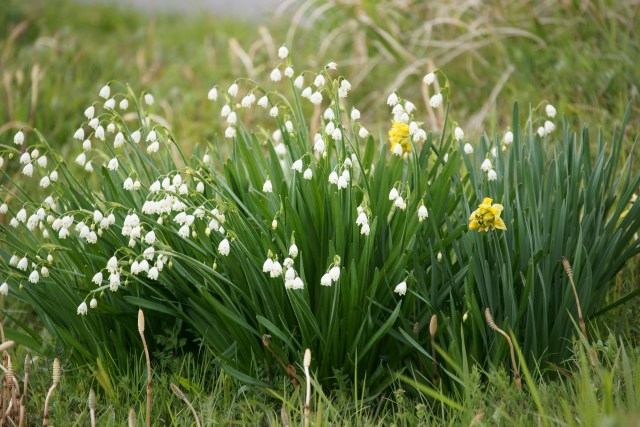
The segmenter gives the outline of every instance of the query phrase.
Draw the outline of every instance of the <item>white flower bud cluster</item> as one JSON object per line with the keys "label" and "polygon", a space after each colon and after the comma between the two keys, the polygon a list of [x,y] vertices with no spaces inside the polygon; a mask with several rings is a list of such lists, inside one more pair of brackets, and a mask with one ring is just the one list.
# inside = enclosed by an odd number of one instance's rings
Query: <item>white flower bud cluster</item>
{"label": "white flower bud cluster", "polygon": [[339,98],[346,98],[351,90],[351,86],[350,82],[345,79],[341,79],[340,85],[338,89],[338,94]]}
{"label": "white flower bud cluster", "polygon": [[[550,120],[546,120],[542,126],[538,127],[536,133],[542,138],[552,133],[556,128],[555,124]],[[557,112],[554,106],[550,104],[546,104],[545,111],[548,118],[551,119],[555,117]]]}
{"label": "white flower bud cluster", "polygon": [[337,283],[340,277],[341,271],[339,264],[332,266],[321,278],[321,286],[330,286],[334,283]]}
{"label": "white flower bud cluster", "polygon": [[360,233],[365,236],[369,236],[370,232],[369,218],[363,206],[358,206],[357,211],[358,215],[356,219],[355,224],[360,227]]}
{"label": "white flower bud cluster", "polygon": [[289,257],[284,258],[282,265],[277,259],[274,259],[270,251],[268,258],[264,261],[262,269],[264,273],[268,273],[271,278],[276,278],[283,277],[285,289],[290,290],[297,290],[304,289],[304,282],[295,269],[294,264],[294,259],[298,254],[298,249],[294,242],[289,249]]}
{"label": "white flower bud cluster", "polygon": [[350,173],[348,169],[345,167],[340,175],[335,171],[331,172],[328,179],[329,183],[337,186],[338,190],[346,189],[351,179]]}
{"label": "white flower bud cluster", "polygon": [[402,210],[406,210],[407,204],[407,203],[403,198],[398,190],[394,187],[390,190],[389,197],[388,195],[389,201],[393,201],[393,206],[398,209]]}

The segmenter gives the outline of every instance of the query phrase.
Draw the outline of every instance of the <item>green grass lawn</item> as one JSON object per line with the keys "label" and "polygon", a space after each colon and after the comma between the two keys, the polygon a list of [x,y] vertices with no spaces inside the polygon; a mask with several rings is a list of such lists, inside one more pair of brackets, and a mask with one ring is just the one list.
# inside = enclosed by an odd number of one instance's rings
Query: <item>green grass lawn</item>
{"label": "green grass lawn", "polygon": [[[410,8],[400,1],[362,2],[357,6],[317,1],[313,10],[291,5],[289,12],[300,12],[300,25],[288,14],[266,27],[204,15],[191,17],[153,15],[69,2],[4,0],[0,13],[0,144],[9,145],[18,128],[36,127],[69,159],[79,151],[73,135],[86,107],[104,84],[112,80],[130,84],[135,93],[145,90],[156,96],[158,114],[169,123],[178,144],[188,153],[200,142],[216,140],[224,132],[218,111],[211,108],[206,94],[213,84],[226,85],[242,74],[266,80],[276,60],[277,47],[287,41],[297,64],[317,69],[333,59],[358,90],[354,98],[371,133],[387,132],[388,116],[380,113],[390,90],[424,99],[423,110],[429,110],[420,83],[432,63],[447,74],[451,87],[451,104],[459,116],[453,119],[463,127],[469,122],[471,138],[478,139],[483,131],[503,133],[510,124],[513,102],[531,103],[533,109],[551,102],[574,124],[580,120],[609,132],[631,102],[630,141],[640,132],[638,97],[640,78],[638,70],[640,11],[629,2],[554,2],[534,7],[524,2],[455,9],[459,2]],[[311,406],[312,425],[361,425],[636,425],[640,424],[640,330],[637,318],[638,297],[589,324],[589,342],[575,339],[573,357],[562,366],[523,366],[523,390],[517,393],[511,381],[511,366],[492,366],[487,372],[474,367],[463,371],[453,392],[425,386],[428,381],[414,371],[415,378],[394,379],[389,393],[366,399],[366,390],[352,388],[360,380],[346,377],[337,389],[323,390],[314,382]],[[301,425],[304,421],[304,389],[294,387],[283,374],[278,388],[245,386],[216,367],[213,355],[205,348],[196,354],[183,354],[181,338],[166,329],[151,355],[153,374],[153,417],[156,425],[196,425],[188,408],[169,388],[173,382],[192,402],[204,425]],[[143,354],[132,354],[129,365],[104,370],[101,363],[77,367],[62,357],[63,376],[49,403],[51,422],[56,425],[89,425],[89,389],[96,390],[97,425],[125,425],[132,407],[138,424],[144,423],[146,398],[146,367]],[[54,357],[65,351],[52,337],[33,350],[27,411],[30,423],[40,425]],[[45,329],[27,307],[0,296],[3,327],[15,331],[14,319],[38,332]],[[605,306],[640,287],[637,260],[625,269],[606,297]],[[22,382],[27,348],[20,343],[9,351],[17,377]],[[424,117],[428,126],[437,127],[440,118]],[[433,35],[420,44],[418,30]],[[453,22],[437,24],[441,16],[450,16]],[[8,169],[9,175],[20,176],[17,170]],[[3,174],[0,185],[9,185]]]}

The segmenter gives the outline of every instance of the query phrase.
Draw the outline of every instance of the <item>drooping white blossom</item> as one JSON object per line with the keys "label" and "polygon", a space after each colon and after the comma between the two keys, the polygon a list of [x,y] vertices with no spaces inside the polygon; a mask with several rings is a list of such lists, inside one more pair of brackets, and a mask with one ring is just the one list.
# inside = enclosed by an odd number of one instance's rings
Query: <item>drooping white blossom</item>
{"label": "drooping white blossom", "polygon": [[225,238],[220,243],[218,247],[218,251],[221,255],[226,256],[228,256],[230,252],[230,245],[229,240]]}
{"label": "drooping white blossom", "polygon": [[394,292],[401,296],[404,296],[406,293],[407,289],[407,285],[405,281],[402,281],[395,287]]}

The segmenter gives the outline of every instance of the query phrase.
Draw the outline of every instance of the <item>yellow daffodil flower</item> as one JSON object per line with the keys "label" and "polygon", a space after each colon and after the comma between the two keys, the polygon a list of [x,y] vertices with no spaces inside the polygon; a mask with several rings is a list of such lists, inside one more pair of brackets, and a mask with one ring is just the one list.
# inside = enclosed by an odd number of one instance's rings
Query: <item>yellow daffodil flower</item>
{"label": "yellow daffodil flower", "polygon": [[391,152],[396,153],[395,148],[399,143],[402,148],[402,153],[410,152],[412,151],[410,141],[409,126],[405,123],[394,121],[390,130],[389,129],[390,147]]}
{"label": "yellow daffodil flower", "polygon": [[492,198],[485,198],[479,206],[477,210],[473,212],[469,218],[469,229],[484,232],[495,229],[506,230],[505,222],[500,217],[500,215],[503,210],[503,206],[500,204],[492,204]]}

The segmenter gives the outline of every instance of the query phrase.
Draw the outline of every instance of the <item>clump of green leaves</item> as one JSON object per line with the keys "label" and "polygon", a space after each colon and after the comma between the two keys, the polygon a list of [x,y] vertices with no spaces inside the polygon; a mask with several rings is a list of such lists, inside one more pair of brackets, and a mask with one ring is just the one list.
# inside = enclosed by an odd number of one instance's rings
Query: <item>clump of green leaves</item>
{"label": "clump of green leaves", "polygon": [[[493,149],[485,137],[470,152],[460,130],[428,136],[412,103],[393,94],[386,100],[392,107],[391,147],[370,135],[346,100],[352,86],[329,65],[319,73],[305,72],[286,89],[271,89],[249,80],[239,80],[221,95],[216,87],[207,95],[212,101],[224,97],[225,136],[187,158],[155,110],[155,98],[147,93],[136,98],[130,88],[113,82],[103,86],[75,135],[82,143],[82,153],[74,159],[88,175],[76,174],[37,129],[0,146],[3,154],[20,159],[22,173],[40,175],[45,199],[22,190],[6,172],[12,230],[1,224],[6,251],[0,263],[8,278],[10,294],[32,305],[47,327],[72,349],[77,360],[92,363],[96,358],[127,364],[131,348],[139,348],[138,331],[129,320],[139,307],[144,308],[151,337],[179,320],[193,349],[197,338],[215,353],[217,363],[242,382],[268,387],[280,373],[298,385],[301,349],[310,348],[314,355],[314,371],[321,384],[366,382],[372,395],[386,389],[394,379],[390,374],[414,366],[431,375],[435,369],[422,329],[436,312],[443,322],[431,341],[443,349],[444,387],[453,387],[452,373],[470,357],[483,365],[503,361],[507,349],[488,333],[481,313],[488,306],[502,325],[509,326],[529,359],[547,355],[554,361],[564,355],[563,341],[574,333],[568,325],[574,299],[562,273],[561,255],[572,260],[578,291],[587,318],[594,313],[609,280],[640,247],[633,237],[640,227],[640,203],[628,204],[640,178],[631,176],[629,164],[619,169],[624,133],[616,134],[611,152],[602,145],[592,166],[586,131],[579,146],[566,128],[560,146],[554,146],[552,123],[543,140],[533,132],[534,113],[523,133],[515,109],[512,142],[503,152],[497,138]],[[469,229],[469,214],[485,196],[502,203],[505,229],[483,233]],[[255,103],[269,113],[272,121],[263,128],[248,127]],[[293,77],[288,51],[280,49],[280,67],[271,73],[271,80],[281,81],[281,68]],[[304,113],[308,107],[316,111],[319,124]],[[431,105],[441,109],[442,93]],[[314,86],[302,87],[311,73]],[[592,259],[608,261],[594,266]]]}

